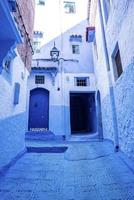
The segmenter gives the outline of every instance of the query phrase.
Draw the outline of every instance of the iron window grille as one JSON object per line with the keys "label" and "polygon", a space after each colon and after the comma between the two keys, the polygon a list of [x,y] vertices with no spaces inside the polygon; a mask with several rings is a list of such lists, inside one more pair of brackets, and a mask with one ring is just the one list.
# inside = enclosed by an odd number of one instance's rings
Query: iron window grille
{"label": "iron window grille", "polygon": [[36,75],[35,78],[35,83],[38,84],[44,84],[45,82],[45,77],[42,75]]}
{"label": "iron window grille", "polygon": [[89,86],[89,77],[75,77],[75,86]]}

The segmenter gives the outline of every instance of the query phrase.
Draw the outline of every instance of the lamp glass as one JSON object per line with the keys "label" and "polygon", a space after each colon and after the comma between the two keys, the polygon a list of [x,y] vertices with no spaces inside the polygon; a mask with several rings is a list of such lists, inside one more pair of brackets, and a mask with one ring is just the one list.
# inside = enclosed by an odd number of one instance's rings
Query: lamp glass
{"label": "lamp glass", "polygon": [[59,51],[55,46],[54,44],[54,46],[50,52],[51,59],[54,61],[57,61],[59,56]]}

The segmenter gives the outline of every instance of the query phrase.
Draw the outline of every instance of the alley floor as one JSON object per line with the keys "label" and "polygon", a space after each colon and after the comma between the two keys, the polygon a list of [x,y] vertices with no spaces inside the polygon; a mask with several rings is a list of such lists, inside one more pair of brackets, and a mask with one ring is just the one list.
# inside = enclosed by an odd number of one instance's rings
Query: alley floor
{"label": "alley floor", "polygon": [[41,147],[55,147],[55,149],[58,147],[69,147],[64,153],[39,153],[31,152],[27,153],[21,158],[17,161],[15,165],[10,168],[6,174],[6,175],[0,178],[0,200],[134,200],[134,175],[130,168],[126,165],[118,155],[118,153],[114,153],[113,147],[111,143],[107,142],[73,142],[60,142],[62,143],[54,142],[30,142],[26,142],[28,146]]}

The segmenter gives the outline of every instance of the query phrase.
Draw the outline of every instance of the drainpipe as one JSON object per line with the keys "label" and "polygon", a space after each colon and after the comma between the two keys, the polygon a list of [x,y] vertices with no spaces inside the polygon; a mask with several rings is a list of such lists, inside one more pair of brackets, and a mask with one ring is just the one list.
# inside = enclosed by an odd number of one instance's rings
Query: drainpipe
{"label": "drainpipe", "polygon": [[100,20],[102,32],[102,37],[104,49],[105,59],[106,61],[107,71],[109,86],[110,100],[112,111],[112,118],[114,134],[114,148],[116,152],[119,150],[119,142],[118,131],[117,118],[115,102],[114,91],[111,79],[110,65],[108,52],[107,47],[106,35],[105,34],[104,24],[102,12],[101,0],[98,0],[98,5],[100,17]]}

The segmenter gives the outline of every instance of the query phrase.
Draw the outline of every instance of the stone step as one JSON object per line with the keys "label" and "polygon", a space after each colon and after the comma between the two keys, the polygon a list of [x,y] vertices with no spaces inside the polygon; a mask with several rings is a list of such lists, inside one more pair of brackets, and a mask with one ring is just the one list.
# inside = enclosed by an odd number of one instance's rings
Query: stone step
{"label": "stone step", "polygon": [[34,140],[41,140],[45,141],[52,140],[64,140],[64,136],[62,135],[55,135],[53,132],[49,131],[28,131],[27,133],[26,131],[25,137],[26,141],[27,139]]}
{"label": "stone step", "polygon": [[47,147],[36,147],[30,146],[28,147],[27,148],[27,152],[30,153],[63,153],[69,148],[65,146],[63,146],[59,147],[61,146]]}

